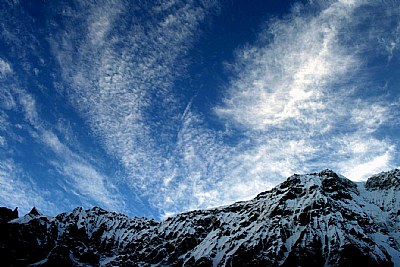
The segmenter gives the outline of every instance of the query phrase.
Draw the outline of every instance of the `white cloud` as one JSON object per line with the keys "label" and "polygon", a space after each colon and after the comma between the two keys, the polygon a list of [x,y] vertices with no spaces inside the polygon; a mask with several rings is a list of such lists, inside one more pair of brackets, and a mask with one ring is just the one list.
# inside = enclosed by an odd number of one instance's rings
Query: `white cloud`
{"label": "white cloud", "polygon": [[[263,177],[273,177],[273,174],[287,175],[292,172],[302,172],[313,171],[323,168],[332,168],[344,173],[354,180],[366,179],[372,173],[394,167],[392,161],[395,150],[390,140],[380,140],[375,134],[383,125],[390,123],[398,112],[390,105],[384,105],[381,98],[374,90],[366,80],[371,73],[365,73],[364,58],[368,59],[367,41],[358,39],[358,33],[352,32],[353,23],[360,20],[359,16],[365,16],[362,9],[357,9],[369,1],[333,1],[318,12],[308,12],[308,6],[295,6],[292,15],[282,20],[274,20],[261,35],[258,43],[238,51],[236,64],[237,78],[233,79],[222,105],[215,109],[216,113],[228,123],[235,125],[237,129],[244,132],[254,145],[251,149],[242,151],[243,167],[256,172]],[[355,45],[350,47],[349,40],[353,41]],[[361,41],[365,46],[356,47]],[[363,95],[367,90],[369,95]]]}
{"label": "white cloud", "polygon": [[100,46],[104,45],[104,41],[109,33],[114,18],[118,15],[119,11],[118,6],[109,8],[104,8],[104,5],[98,8],[94,8],[94,14],[88,17],[88,38],[93,46]]}
{"label": "white cloud", "polygon": [[4,78],[8,75],[13,73],[11,65],[3,59],[1,57],[0,59],[0,79]]}
{"label": "white cloud", "polygon": [[345,79],[351,70],[357,67],[356,58],[347,51],[342,49],[338,43],[338,35],[343,23],[349,23],[349,17],[354,7],[335,2],[316,16],[304,14],[306,9],[299,15],[283,21],[277,21],[266,30],[265,34],[271,34],[275,37],[271,43],[263,44],[238,52],[238,60],[244,69],[240,68],[239,78],[233,81],[230,89],[222,107],[217,107],[216,112],[223,117],[227,117],[244,126],[253,129],[263,130],[271,126],[281,125],[292,119],[311,127],[334,118],[337,114],[331,105],[335,100],[340,101],[341,96],[347,92],[337,92],[328,86],[340,79]]}
{"label": "white cloud", "polygon": [[23,89],[15,89],[13,88],[12,90],[14,94],[16,94],[18,98],[19,103],[24,114],[26,119],[30,125],[37,129],[38,128],[40,127],[40,121],[37,109],[36,101],[32,95],[28,93]]}
{"label": "white cloud", "polygon": [[381,126],[387,122],[393,119],[391,114],[390,107],[385,107],[384,105],[377,103],[371,103],[364,101],[355,101],[354,105],[350,111],[351,113],[351,122],[358,126],[363,128],[367,132],[373,132],[377,130]]}
{"label": "white cloud", "polygon": [[10,91],[4,88],[2,89],[5,89],[0,92],[0,108],[1,108],[5,110],[9,110],[14,109],[16,105],[15,100]]}
{"label": "white cloud", "polygon": [[351,136],[348,141],[344,137],[343,144],[342,157],[347,157],[346,161],[339,162],[337,166],[345,176],[355,181],[362,181],[379,172],[395,167],[392,162],[395,151],[395,146],[384,141],[373,139],[361,135],[359,136]]}

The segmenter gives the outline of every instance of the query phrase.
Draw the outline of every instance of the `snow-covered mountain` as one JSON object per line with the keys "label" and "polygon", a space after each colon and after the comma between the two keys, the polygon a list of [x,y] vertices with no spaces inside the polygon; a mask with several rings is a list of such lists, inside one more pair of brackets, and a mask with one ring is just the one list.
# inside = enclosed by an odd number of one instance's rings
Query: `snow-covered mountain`
{"label": "snow-covered mountain", "polygon": [[51,217],[44,216],[35,209],[23,217],[17,219],[15,212],[4,208],[0,209],[0,244],[1,262],[14,266],[116,266],[396,266],[400,267],[400,170],[395,170],[378,174],[372,177],[365,183],[354,183],[328,169],[317,173],[302,175],[295,174],[273,189],[262,193],[252,200],[210,210],[201,210],[184,213],[160,222],[144,218],[129,218],[124,215],[106,211],[96,207],[89,210],[77,208],[70,212]]}

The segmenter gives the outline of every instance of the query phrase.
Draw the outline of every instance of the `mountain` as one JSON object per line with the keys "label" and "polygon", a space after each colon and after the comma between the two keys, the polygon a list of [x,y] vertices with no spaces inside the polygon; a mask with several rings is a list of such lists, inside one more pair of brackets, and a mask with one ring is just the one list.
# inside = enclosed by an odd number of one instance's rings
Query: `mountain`
{"label": "mountain", "polygon": [[262,193],[252,200],[235,203],[231,205],[214,209],[186,212],[160,222],[144,218],[132,218],[96,207],[89,210],[77,208],[70,212],[60,214],[54,217],[44,216],[35,209],[23,217],[17,219],[14,212],[5,208],[0,209],[0,248],[1,262],[9,266],[190,266],[400,266],[400,170],[395,170],[374,175],[365,183],[355,183],[329,169],[320,172],[302,175],[295,174],[273,189]]}

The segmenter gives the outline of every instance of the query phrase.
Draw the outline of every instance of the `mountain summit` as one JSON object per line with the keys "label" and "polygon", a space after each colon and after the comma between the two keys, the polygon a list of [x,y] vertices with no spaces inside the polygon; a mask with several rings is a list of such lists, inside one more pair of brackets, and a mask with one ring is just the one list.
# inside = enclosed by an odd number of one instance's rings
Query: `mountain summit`
{"label": "mountain summit", "polygon": [[271,190],[262,193],[252,200],[214,209],[186,212],[161,222],[143,218],[129,218],[124,215],[106,211],[97,207],[87,210],[80,208],[52,217],[46,217],[37,212],[32,212],[23,217],[0,224],[0,249],[3,262],[7,262],[10,266],[51,266],[63,264],[67,266],[330,266],[400,266],[400,208],[399,169],[372,176],[366,183],[355,183],[329,169],[320,172],[303,175],[295,174]]}

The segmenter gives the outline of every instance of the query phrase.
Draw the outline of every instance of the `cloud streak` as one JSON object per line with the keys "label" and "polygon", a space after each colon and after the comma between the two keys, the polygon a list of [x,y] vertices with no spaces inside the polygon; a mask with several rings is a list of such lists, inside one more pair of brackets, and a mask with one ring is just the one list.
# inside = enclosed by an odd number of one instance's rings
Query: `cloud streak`
{"label": "cloud streak", "polygon": [[22,172],[20,167],[13,161],[8,159],[0,159],[0,186],[1,190],[0,199],[0,205],[10,207],[18,207],[20,213],[27,213],[33,206],[40,207],[45,212],[53,213],[56,208],[55,204],[47,200],[46,197],[51,193],[40,189],[38,187],[31,177],[28,177],[26,173]]}
{"label": "cloud streak", "polygon": [[[46,121],[42,119],[35,97],[26,90],[19,87],[18,82],[12,73],[10,64],[2,60],[8,71],[8,79],[12,80],[11,85],[5,84],[0,94],[0,119],[1,123],[0,134],[0,148],[5,154],[0,159],[2,192],[1,197],[3,205],[18,205],[25,211],[33,206],[39,206],[53,213],[56,209],[55,204],[48,199],[48,204],[44,196],[49,197],[50,191],[39,189],[37,178],[30,177],[29,170],[24,170],[23,164],[16,164],[12,158],[16,156],[16,147],[11,147],[8,143],[14,146],[27,141],[22,133],[16,133],[15,129],[20,128],[28,133],[38,144],[42,145],[53,153],[53,157],[46,159],[62,177],[67,177],[66,181],[67,185],[65,192],[74,191],[76,196],[86,205],[94,202],[112,210],[123,209],[124,201],[120,196],[116,187],[101,174],[95,166],[81,155],[71,150],[67,144],[63,144]],[[10,119],[20,117],[22,118],[17,125]]]}
{"label": "cloud streak", "polygon": [[[185,74],[187,53],[197,37],[194,33],[199,30],[199,25],[218,3],[211,1],[157,1],[151,4],[144,3],[132,4],[121,1],[111,5],[107,1],[102,5],[91,6],[83,4],[90,14],[88,18],[76,16],[72,18],[73,23],[68,26],[64,33],[60,33],[51,43],[54,55],[58,59],[64,79],[73,83],[66,90],[70,100],[84,118],[109,154],[118,159],[128,176],[124,181],[134,190],[154,198],[163,177],[173,177],[177,160],[168,156],[173,147],[180,124],[179,113],[182,108],[181,100],[182,94],[174,91],[173,84],[180,75]],[[84,26],[81,31],[75,32],[70,30],[76,22]],[[76,54],[70,45],[77,42],[80,50]],[[123,13],[125,9],[135,10],[130,15]],[[88,33],[79,39],[81,32]],[[70,13],[83,14],[79,11]],[[67,15],[65,19],[72,20]]]}

